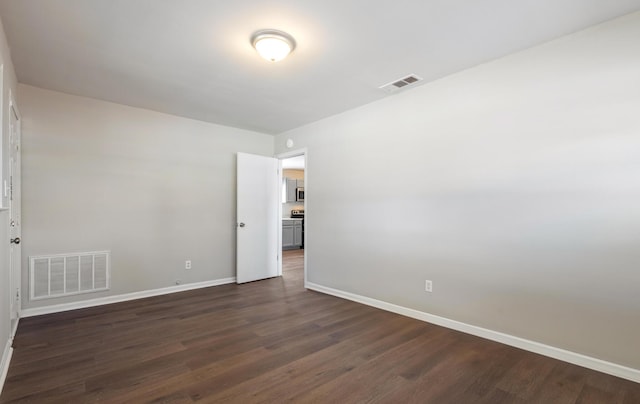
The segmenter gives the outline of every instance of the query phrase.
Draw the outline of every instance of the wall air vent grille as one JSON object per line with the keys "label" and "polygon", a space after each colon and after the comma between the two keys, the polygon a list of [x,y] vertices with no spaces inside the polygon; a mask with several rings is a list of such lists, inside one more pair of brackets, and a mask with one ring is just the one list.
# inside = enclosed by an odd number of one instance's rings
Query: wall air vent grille
{"label": "wall air vent grille", "polygon": [[29,257],[30,282],[30,300],[36,300],[108,290],[110,282],[110,252],[105,250],[100,252],[89,252],[73,254],[63,254],[44,256],[35,256]]}
{"label": "wall air vent grille", "polygon": [[397,91],[402,88],[412,85],[414,85],[419,82],[423,80],[422,78],[414,74],[412,74],[401,79],[391,82],[379,87],[382,90],[388,93],[391,93]]}

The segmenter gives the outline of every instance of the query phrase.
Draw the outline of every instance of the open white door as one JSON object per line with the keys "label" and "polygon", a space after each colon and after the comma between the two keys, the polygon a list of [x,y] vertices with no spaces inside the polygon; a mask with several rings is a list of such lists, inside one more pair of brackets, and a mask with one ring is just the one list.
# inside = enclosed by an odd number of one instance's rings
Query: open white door
{"label": "open white door", "polygon": [[278,175],[278,159],[243,153],[237,153],[237,266],[236,275],[237,283],[243,283],[277,276],[278,230],[278,210],[280,206]]}
{"label": "open white door", "polygon": [[20,170],[21,162],[19,117],[15,106],[12,101],[10,108],[10,142],[9,165],[9,187],[10,243],[10,270],[9,274],[10,296],[10,309],[11,329],[14,330],[17,323],[20,310],[21,258],[20,238],[21,234],[21,175]]}

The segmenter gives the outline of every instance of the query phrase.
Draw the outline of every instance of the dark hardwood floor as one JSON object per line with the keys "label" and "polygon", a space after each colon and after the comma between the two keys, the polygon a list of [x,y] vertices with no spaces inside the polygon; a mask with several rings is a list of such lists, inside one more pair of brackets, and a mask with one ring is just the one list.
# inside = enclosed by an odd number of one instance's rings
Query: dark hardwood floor
{"label": "dark hardwood floor", "polygon": [[640,403],[640,384],[634,383],[503,345],[337,298],[305,290],[302,285],[302,250],[287,251],[283,277],[241,285],[226,285],[57,314],[21,319],[14,345],[15,351],[0,402],[64,403],[189,403],[197,401],[208,403],[499,403]]}

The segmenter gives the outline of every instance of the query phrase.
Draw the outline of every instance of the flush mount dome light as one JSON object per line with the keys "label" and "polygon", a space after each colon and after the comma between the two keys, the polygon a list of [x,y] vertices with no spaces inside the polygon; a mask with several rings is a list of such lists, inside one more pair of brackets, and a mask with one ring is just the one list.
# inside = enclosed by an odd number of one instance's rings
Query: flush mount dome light
{"label": "flush mount dome light", "polygon": [[262,30],[253,34],[251,38],[252,45],[263,58],[272,62],[276,62],[286,58],[289,53],[295,48],[295,41],[292,36],[284,32],[276,30]]}

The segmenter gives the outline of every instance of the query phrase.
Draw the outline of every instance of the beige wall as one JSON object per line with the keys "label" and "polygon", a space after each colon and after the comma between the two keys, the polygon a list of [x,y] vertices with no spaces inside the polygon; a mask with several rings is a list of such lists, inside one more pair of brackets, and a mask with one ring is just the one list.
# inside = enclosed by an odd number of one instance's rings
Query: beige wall
{"label": "beige wall", "polygon": [[[235,277],[235,190],[236,152],[243,152],[273,156],[273,140],[271,136],[81,97],[20,85],[19,92],[23,117],[23,264],[26,272],[28,257],[32,255],[108,250],[112,252],[112,288],[108,292],[32,302],[25,296],[24,307],[34,307],[173,286],[178,278],[183,284]],[[185,270],[185,260],[192,260],[193,269]],[[23,285],[27,291],[27,275],[25,271]]]}
{"label": "beige wall", "polygon": [[[307,232],[308,280],[317,284],[419,310],[640,369],[640,208],[640,33],[640,12],[460,73],[277,136],[276,153],[288,151],[284,143],[289,138],[308,151],[307,177],[314,187],[307,194]],[[425,279],[433,280],[433,293],[424,292]]]}
{"label": "beige wall", "polygon": [[288,169],[284,169],[283,172],[283,177],[296,179],[297,180],[304,180],[304,170]]}

